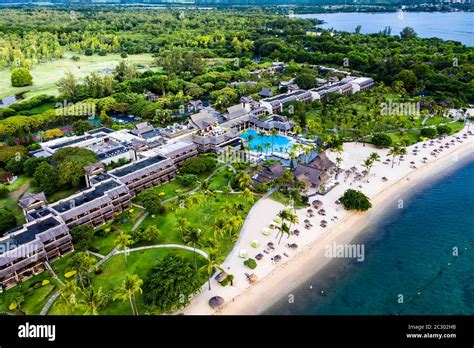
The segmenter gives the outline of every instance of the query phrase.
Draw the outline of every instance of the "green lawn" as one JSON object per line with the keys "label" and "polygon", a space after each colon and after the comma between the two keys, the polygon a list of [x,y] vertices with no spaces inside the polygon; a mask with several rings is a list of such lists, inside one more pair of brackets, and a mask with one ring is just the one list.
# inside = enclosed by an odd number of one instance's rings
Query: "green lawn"
{"label": "green lawn", "polygon": [[[115,291],[121,284],[128,274],[135,274],[144,279],[148,270],[160,260],[171,254],[181,256],[194,262],[194,254],[189,250],[171,249],[154,249],[132,252],[127,256],[127,262],[125,262],[125,258],[123,254],[115,255],[104,263],[101,267],[102,273],[98,275],[94,274],[91,275],[92,285],[105,291],[111,294],[112,298]],[[114,301],[111,299],[105,309],[100,312],[100,314],[107,315],[127,315],[131,314],[131,309],[128,301]],[[146,306],[143,302],[142,295],[137,295],[137,303],[140,314],[146,314],[147,310]],[[54,315],[65,314],[65,310],[59,304],[55,303],[49,313]],[[198,267],[202,266],[204,262],[203,258],[198,255]],[[83,314],[83,309],[78,308],[72,313],[78,315]],[[202,274],[202,282],[204,283],[206,279]]]}
{"label": "green lawn", "polygon": [[234,175],[231,169],[227,167],[224,167],[219,170],[216,173],[210,180],[210,188],[213,190],[221,190],[226,186],[228,186],[229,180]]}
{"label": "green lawn", "polygon": [[[73,73],[80,80],[91,73],[106,68],[114,68],[122,59],[119,54],[109,54],[105,56],[94,55],[90,56],[69,52],[65,52],[63,58],[34,65],[30,71],[33,77],[33,85],[24,87],[12,87],[10,79],[11,75],[10,69],[4,69],[0,70],[0,97],[27,92],[24,96],[29,97],[41,94],[48,94],[57,95],[58,93],[56,82],[61,78],[69,71]],[[136,64],[152,68],[155,66],[155,58],[150,54],[139,54],[135,55],[129,55],[126,59]],[[74,55],[80,56],[80,60],[76,62],[70,58]]]}
{"label": "green lawn", "polygon": [[[19,307],[28,314],[39,314],[44,305],[57,288],[58,282],[50,277],[48,272],[44,272],[27,280],[20,285],[10,289],[1,294],[0,295],[0,313],[6,313],[23,314],[19,311],[10,311],[8,308],[12,302],[12,299],[19,293],[23,294],[24,300]],[[49,284],[35,288],[32,285],[37,282],[40,282],[46,279],[49,280]]]}
{"label": "green lawn", "polygon": [[408,146],[416,143],[419,142],[420,131],[418,130],[412,130],[408,131],[405,131],[402,136],[399,132],[395,132],[385,133],[389,135],[392,140],[392,144],[395,144],[400,143],[404,140],[408,142]]}
{"label": "green lawn", "polygon": [[[273,192],[270,196],[271,199],[286,206],[288,206],[290,201],[289,197],[285,196],[284,194],[277,190],[278,191]],[[306,207],[309,205],[306,205],[300,202],[296,202],[296,207],[297,209],[301,209]]]}
{"label": "green lawn", "polygon": [[447,123],[451,121],[451,120],[445,117],[439,116],[433,116],[426,121],[425,126],[440,125],[438,124]]}
{"label": "green lawn", "polygon": [[[129,235],[133,226],[140,217],[144,214],[144,210],[140,208],[134,206],[128,210],[128,217],[124,218],[125,222],[118,218],[114,221],[103,226],[101,229],[111,228],[113,230],[109,232],[101,235],[94,235],[92,242],[92,247],[98,250],[96,251],[104,256],[113,250],[115,246],[115,241],[120,233],[120,231]],[[114,228],[112,228],[113,224]]]}

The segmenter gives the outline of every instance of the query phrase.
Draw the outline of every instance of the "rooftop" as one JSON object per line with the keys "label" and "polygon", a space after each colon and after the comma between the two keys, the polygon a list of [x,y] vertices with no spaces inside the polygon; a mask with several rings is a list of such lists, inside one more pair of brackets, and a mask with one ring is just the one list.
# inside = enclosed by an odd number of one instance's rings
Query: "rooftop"
{"label": "rooftop", "polygon": [[135,162],[129,165],[124,166],[120,168],[115,171],[111,172],[114,175],[118,177],[122,177],[127,175],[133,172],[138,171],[142,169],[157,163],[161,162],[167,158],[160,156],[154,156],[156,157],[151,157],[141,161]]}
{"label": "rooftop", "polygon": [[90,139],[94,139],[94,137],[90,135],[85,135],[83,136],[77,137],[74,139],[62,142],[59,142],[53,145],[49,146],[50,148],[54,150],[57,149],[70,146]]}
{"label": "rooftop", "polygon": [[72,196],[51,206],[52,208],[61,213],[65,212],[69,210],[87,203],[92,201],[104,195],[108,191],[112,189],[121,185],[121,184],[114,180],[110,180],[102,183],[96,186],[91,190],[84,191],[80,193],[75,196]]}
{"label": "rooftop", "polygon": [[11,249],[30,242],[34,240],[37,235],[61,224],[57,219],[52,216],[42,220],[37,220],[33,223],[24,225],[23,229],[21,229],[12,233],[5,238],[0,241],[0,251],[4,252]]}

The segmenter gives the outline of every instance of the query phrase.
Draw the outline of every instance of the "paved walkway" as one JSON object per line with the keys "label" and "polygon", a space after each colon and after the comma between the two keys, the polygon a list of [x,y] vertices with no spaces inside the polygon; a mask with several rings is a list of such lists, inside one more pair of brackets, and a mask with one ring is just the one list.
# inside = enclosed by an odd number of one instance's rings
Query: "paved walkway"
{"label": "paved walkway", "polygon": [[143,221],[149,214],[148,212],[145,212],[138,220],[133,226],[131,230],[134,231],[136,230]]}
{"label": "paved walkway", "polygon": [[[202,256],[207,259],[208,255],[205,251],[195,248],[183,245],[175,244],[165,244],[161,245],[153,245],[127,249],[128,250],[119,250],[115,248],[108,254],[106,256],[100,255],[103,258],[95,264],[95,267],[99,267],[105,262],[113,256],[120,254],[134,252],[142,250],[150,249],[165,248],[174,248],[183,249],[198,253]],[[58,290],[53,294],[41,310],[40,315],[47,315],[50,309],[59,296],[61,291]],[[56,279],[62,284],[64,283],[58,278]]]}
{"label": "paved walkway", "polygon": [[16,191],[10,193],[9,196],[14,199],[18,199],[21,196],[28,190],[30,186],[30,182],[28,181],[27,181]]}

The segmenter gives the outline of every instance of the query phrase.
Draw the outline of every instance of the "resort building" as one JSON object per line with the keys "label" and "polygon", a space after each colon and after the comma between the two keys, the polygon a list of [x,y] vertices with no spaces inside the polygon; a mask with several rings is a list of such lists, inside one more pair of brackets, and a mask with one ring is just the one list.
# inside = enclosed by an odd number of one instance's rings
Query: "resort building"
{"label": "resort building", "polygon": [[286,116],[272,115],[264,119],[261,119],[254,116],[250,116],[249,121],[250,126],[248,127],[258,130],[270,132],[273,128],[279,131],[279,133],[287,134],[292,131],[292,130],[296,125],[296,123],[290,120]]}
{"label": "resort building", "polygon": [[374,84],[374,82],[372,78],[363,77],[359,77],[349,82],[352,84],[352,92],[355,93],[366,90],[366,89],[371,88]]}
{"label": "resort building", "polygon": [[216,112],[212,112],[208,110],[202,110],[202,111],[196,114],[191,115],[188,122],[189,126],[193,127],[195,129],[203,129],[209,126],[214,125],[220,122],[222,119],[218,113]]}
{"label": "resort building", "polygon": [[332,172],[336,166],[335,163],[330,160],[324,152],[321,152],[314,160],[307,164],[299,164],[294,171],[294,174],[297,179],[304,182],[307,188],[319,188],[323,184],[329,181],[332,175]]}
{"label": "resort building", "polygon": [[179,167],[183,161],[198,155],[198,146],[194,143],[188,143],[183,141],[179,141],[174,143],[168,144],[166,146],[159,149],[155,150],[156,153],[164,157],[171,159],[176,166]]}
{"label": "resort building", "polygon": [[279,161],[278,161],[270,165],[259,165],[258,172],[252,177],[254,186],[261,184],[267,184],[273,182],[278,178],[282,176],[285,170],[285,169]]}
{"label": "resort building", "polygon": [[61,219],[50,214],[48,215],[27,223],[21,227],[12,231],[0,238],[0,287],[2,290],[10,288],[23,281],[45,270],[47,262],[53,261],[61,256],[73,251],[72,238],[67,227]]}
{"label": "resort building", "polygon": [[160,129],[160,134],[165,137],[170,139],[187,134],[191,132],[191,129],[185,124],[181,124],[175,123],[173,124]]}
{"label": "resort building", "polygon": [[196,144],[199,151],[202,152],[217,152],[226,146],[231,145],[234,143],[240,143],[240,134],[236,130],[229,128],[221,126],[210,126],[205,129],[203,129],[192,135],[192,141]]}
{"label": "resort building", "polygon": [[145,189],[160,185],[171,180],[175,177],[177,168],[174,164],[173,160],[159,155],[142,159],[131,163],[108,172],[112,176],[118,179],[122,183],[126,185],[132,196],[136,195]]}
{"label": "resort building", "polygon": [[275,96],[275,97],[263,99],[260,102],[261,106],[267,109],[269,113],[276,114],[282,113],[284,105],[290,102],[294,101],[309,102],[313,101],[313,96],[310,91],[302,90],[297,90],[292,92]]}
{"label": "resort building", "polygon": [[56,215],[60,217],[69,228],[86,224],[95,227],[100,225],[114,218],[115,213],[119,213],[128,208],[131,204],[130,199],[131,197],[128,188],[121,182],[113,178],[106,178],[106,180],[97,182],[90,187],[90,188],[48,206]]}

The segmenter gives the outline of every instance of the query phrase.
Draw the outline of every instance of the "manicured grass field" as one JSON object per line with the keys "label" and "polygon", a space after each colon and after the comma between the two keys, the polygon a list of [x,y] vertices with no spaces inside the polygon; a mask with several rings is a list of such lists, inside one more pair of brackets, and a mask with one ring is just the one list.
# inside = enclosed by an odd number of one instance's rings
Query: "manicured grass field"
{"label": "manicured grass field", "polygon": [[[10,79],[12,72],[8,69],[4,69],[0,70],[0,97],[3,97],[24,92],[28,92],[25,96],[30,97],[40,94],[57,94],[56,82],[66,74],[70,70],[79,80],[93,72],[106,68],[113,68],[123,59],[117,54],[111,54],[104,56],[95,55],[89,56],[67,52],[63,58],[45,63],[36,64],[30,71],[33,77],[33,85],[24,87],[12,87]],[[154,66],[154,58],[149,54],[140,54],[136,55],[129,55],[126,59],[139,65],[150,67]],[[70,58],[74,55],[80,56],[80,60],[76,62]]]}
{"label": "manicured grass field", "polygon": [[[59,283],[50,277],[48,272],[44,272],[27,280],[20,285],[10,289],[1,294],[0,295],[0,313],[5,313],[22,314],[20,310],[22,310],[28,314],[39,314],[42,308],[51,295],[53,294]],[[12,311],[8,308],[18,293],[23,294],[24,300],[20,305],[20,309]],[[43,281],[44,280],[48,280],[49,284],[35,288],[31,285],[35,283]]]}
{"label": "manicured grass field", "polygon": [[213,176],[210,180],[210,188],[213,190],[221,190],[226,186],[228,186],[229,181],[231,177],[235,176],[234,175],[231,169],[227,167],[224,167],[217,171],[215,176]]}
{"label": "manicured grass field", "polygon": [[[133,252],[129,253],[126,262],[123,254],[119,254],[112,257],[101,266],[102,272],[100,275],[91,274],[92,286],[98,288],[102,288],[102,290],[110,293],[112,298],[115,291],[121,284],[128,274],[135,274],[144,279],[148,270],[160,260],[169,255],[175,255],[185,257],[194,263],[194,253],[190,251],[185,250],[166,248],[168,249],[151,249]],[[132,314],[130,306],[128,301],[113,300],[111,299],[105,309],[100,312],[100,314],[107,315],[127,315]],[[142,295],[138,294],[136,299],[140,314],[146,314],[148,310],[143,302]],[[56,302],[51,309],[49,314],[63,314],[68,313]],[[199,268],[204,264],[204,259],[198,255],[197,259]],[[83,314],[83,309],[79,308],[74,310],[73,314]],[[204,283],[206,279],[202,273],[202,282]]]}

